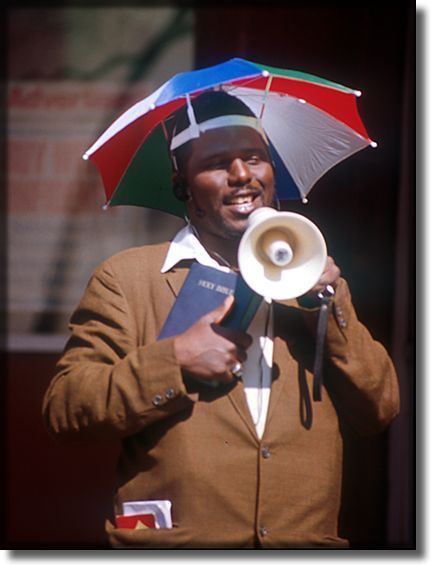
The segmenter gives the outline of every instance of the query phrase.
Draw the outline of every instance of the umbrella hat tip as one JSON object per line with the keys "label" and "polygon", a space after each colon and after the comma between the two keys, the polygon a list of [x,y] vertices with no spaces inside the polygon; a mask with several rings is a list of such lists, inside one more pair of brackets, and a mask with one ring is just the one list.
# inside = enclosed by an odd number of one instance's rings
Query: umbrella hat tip
{"label": "umbrella hat tip", "polygon": [[372,146],[370,147],[376,148],[378,145],[378,143],[374,141],[371,141],[370,145]]}
{"label": "umbrella hat tip", "polygon": [[89,159],[89,155],[86,153],[84,154],[83,154],[82,158],[83,160],[87,160]]}
{"label": "umbrella hat tip", "polygon": [[358,97],[362,96],[362,92],[359,90],[355,90],[354,93],[355,96]]}

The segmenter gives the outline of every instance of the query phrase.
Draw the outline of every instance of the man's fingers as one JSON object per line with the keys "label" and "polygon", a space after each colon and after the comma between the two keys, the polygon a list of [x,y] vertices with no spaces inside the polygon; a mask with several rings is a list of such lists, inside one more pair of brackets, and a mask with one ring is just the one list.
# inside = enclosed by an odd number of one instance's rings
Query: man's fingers
{"label": "man's fingers", "polygon": [[233,295],[229,295],[223,302],[223,303],[213,310],[206,315],[206,319],[210,324],[214,323],[219,324],[229,312],[233,304],[234,300]]}
{"label": "man's fingers", "polygon": [[243,363],[247,358],[246,350],[250,345],[253,339],[246,333],[236,329],[228,328],[218,325],[229,312],[234,302],[234,298],[231,294],[219,306],[204,316],[184,332],[175,338],[175,352],[177,360],[182,369],[189,374],[200,378],[217,380],[221,382],[230,382],[233,378],[232,369],[238,362]]}
{"label": "man's fingers", "polygon": [[252,338],[249,334],[244,331],[237,329],[233,328],[229,328],[217,325],[212,325],[213,331],[231,342],[245,350],[249,348],[252,343]]}
{"label": "man's fingers", "polygon": [[247,353],[245,349],[237,347],[237,354],[236,356],[239,362],[244,363],[247,359]]}
{"label": "man's fingers", "polygon": [[341,274],[339,267],[335,263],[332,257],[328,256],[326,265],[325,269],[316,286],[316,287],[323,288],[328,285],[332,285],[335,287],[337,284]]}

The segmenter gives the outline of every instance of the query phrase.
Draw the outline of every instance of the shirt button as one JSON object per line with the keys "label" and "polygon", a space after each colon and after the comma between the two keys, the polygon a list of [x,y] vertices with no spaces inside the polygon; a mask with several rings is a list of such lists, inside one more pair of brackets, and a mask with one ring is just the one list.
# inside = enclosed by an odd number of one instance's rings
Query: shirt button
{"label": "shirt button", "polygon": [[263,458],[269,458],[271,456],[271,452],[269,448],[270,447],[264,446],[261,451]]}
{"label": "shirt button", "polygon": [[161,404],[163,399],[161,395],[158,394],[154,396],[152,400],[153,405],[158,406]]}
{"label": "shirt button", "polygon": [[259,534],[263,537],[267,535],[268,533],[268,531],[266,527],[262,526],[259,529]]}
{"label": "shirt button", "polygon": [[175,390],[173,388],[169,388],[168,390],[167,388],[165,395],[167,399],[171,399],[175,397]]}

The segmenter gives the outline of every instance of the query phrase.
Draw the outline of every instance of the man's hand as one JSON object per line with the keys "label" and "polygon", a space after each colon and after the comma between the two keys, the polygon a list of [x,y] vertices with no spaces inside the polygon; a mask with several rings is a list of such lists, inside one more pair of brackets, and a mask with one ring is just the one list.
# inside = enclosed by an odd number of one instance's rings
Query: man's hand
{"label": "man's hand", "polygon": [[221,327],[220,323],[230,310],[234,301],[233,296],[229,296],[221,305],[198,320],[187,330],[175,338],[174,343],[175,354],[179,364],[186,373],[204,380],[214,380],[226,383],[233,380],[232,369],[238,361],[242,363],[247,359],[246,349],[251,345],[252,339],[247,333],[237,330]]}
{"label": "man's hand", "polygon": [[309,291],[309,293],[317,295],[317,293],[323,291],[327,285],[331,285],[335,289],[339,281],[341,272],[339,268],[332,257],[328,256],[327,259],[325,268],[319,280],[315,286]]}
{"label": "man's hand", "polygon": [[328,257],[325,268],[319,280],[312,289],[298,299],[300,305],[307,307],[315,307],[319,306],[320,302],[317,295],[326,288],[327,285],[331,285],[335,291],[340,278],[340,269],[335,263],[332,257]]}

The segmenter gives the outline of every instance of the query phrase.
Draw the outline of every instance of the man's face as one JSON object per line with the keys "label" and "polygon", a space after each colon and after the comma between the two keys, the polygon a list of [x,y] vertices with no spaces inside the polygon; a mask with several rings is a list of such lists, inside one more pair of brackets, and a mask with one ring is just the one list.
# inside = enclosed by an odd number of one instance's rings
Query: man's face
{"label": "man's face", "polygon": [[231,240],[240,238],[246,229],[248,216],[257,208],[271,204],[274,194],[274,174],[267,148],[257,131],[249,127],[234,126],[207,131],[193,142],[191,155],[185,167],[185,178],[192,198],[187,204],[190,220],[200,233],[208,236]]}

